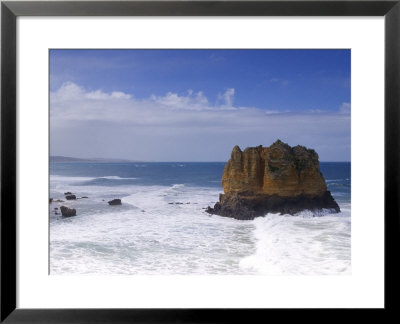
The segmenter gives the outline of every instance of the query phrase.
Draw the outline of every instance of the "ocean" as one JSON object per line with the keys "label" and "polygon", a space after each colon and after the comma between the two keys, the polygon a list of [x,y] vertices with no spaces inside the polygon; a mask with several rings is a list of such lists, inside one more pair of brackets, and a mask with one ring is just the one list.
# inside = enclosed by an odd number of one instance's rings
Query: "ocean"
{"label": "ocean", "polygon": [[[221,179],[225,162],[210,163],[164,162],[101,163],[77,162],[71,163],[51,162],[50,167],[50,198],[65,200],[64,193],[71,192],[81,199],[62,202],[54,202],[49,205],[50,241],[49,269],[51,275],[95,274],[130,275],[165,275],[169,274],[184,275],[332,275],[351,274],[351,162],[321,162],[320,166],[328,187],[341,209],[341,213],[316,215],[306,211],[294,216],[269,214],[247,222],[205,213],[206,206],[213,206],[222,192]],[[77,216],[65,218],[54,212],[62,205],[77,209]],[[106,202],[117,197],[123,201],[121,206],[111,206]]]}

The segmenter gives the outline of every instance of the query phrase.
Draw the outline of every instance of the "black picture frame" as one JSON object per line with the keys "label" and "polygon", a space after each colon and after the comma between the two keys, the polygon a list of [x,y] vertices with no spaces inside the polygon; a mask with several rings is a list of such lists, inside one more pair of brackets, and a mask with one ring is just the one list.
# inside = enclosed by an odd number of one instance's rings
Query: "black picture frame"
{"label": "black picture frame", "polygon": [[[365,312],[370,320],[372,315],[382,320],[381,316],[396,311],[399,282],[399,274],[395,262],[399,255],[399,234],[400,230],[399,207],[399,163],[400,147],[399,143],[400,99],[400,0],[390,1],[284,1],[265,1],[114,1],[2,1],[1,6],[1,314],[0,321],[6,323],[153,323],[241,322],[268,321],[267,315],[279,313],[283,321],[286,317],[281,310],[261,309],[22,309],[16,308],[16,237],[16,193],[17,189],[16,176],[17,151],[16,100],[16,19],[20,16],[384,16],[385,22],[385,193],[385,309],[376,309],[374,313]],[[298,316],[310,319],[310,313],[303,310],[293,310]]]}

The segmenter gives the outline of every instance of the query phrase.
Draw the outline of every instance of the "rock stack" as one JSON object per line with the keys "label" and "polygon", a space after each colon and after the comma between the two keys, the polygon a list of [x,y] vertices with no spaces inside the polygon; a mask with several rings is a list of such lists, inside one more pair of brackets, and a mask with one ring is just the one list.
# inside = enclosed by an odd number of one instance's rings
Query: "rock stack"
{"label": "rock stack", "polygon": [[208,207],[207,213],[247,220],[268,213],[295,214],[304,210],[318,211],[324,209],[328,209],[332,212],[340,212],[340,208],[329,192],[319,166],[318,154],[313,150],[300,145],[292,147],[278,140],[269,147],[249,147],[242,152],[238,145],[233,148],[230,159],[225,166],[222,178],[222,186],[225,194],[220,194],[219,201],[215,204],[214,208]]}

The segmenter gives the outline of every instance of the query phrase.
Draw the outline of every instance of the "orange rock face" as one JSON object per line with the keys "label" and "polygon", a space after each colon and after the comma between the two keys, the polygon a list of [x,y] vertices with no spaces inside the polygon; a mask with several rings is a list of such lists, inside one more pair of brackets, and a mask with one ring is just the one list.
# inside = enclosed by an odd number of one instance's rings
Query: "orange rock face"
{"label": "orange rock face", "polygon": [[279,140],[268,147],[259,146],[247,148],[242,152],[238,146],[234,147],[230,159],[225,166],[222,178],[222,185],[225,193],[220,195],[219,200],[213,208],[209,206],[205,212],[242,220],[250,220],[268,213],[277,213],[294,215],[305,210],[316,212],[326,209],[330,212],[340,212],[340,208],[328,190],[319,166],[318,155],[314,150],[299,146],[291,147]]}
{"label": "orange rock face", "polygon": [[326,184],[319,166],[318,155],[314,150],[299,146],[291,147],[279,140],[268,147],[264,147],[260,146],[247,148],[242,152],[238,146],[234,147],[230,159],[226,165],[224,171],[222,178],[222,186],[226,194],[242,192],[248,192],[253,194],[276,195],[283,197],[290,197],[302,195],[311,196],[323,196],[327,190]]}

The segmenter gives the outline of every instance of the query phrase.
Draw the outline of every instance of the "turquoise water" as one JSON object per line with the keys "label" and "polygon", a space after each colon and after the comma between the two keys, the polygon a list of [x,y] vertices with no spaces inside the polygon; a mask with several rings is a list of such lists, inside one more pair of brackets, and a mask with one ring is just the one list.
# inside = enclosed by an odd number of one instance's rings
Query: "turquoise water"
{"label": "turquoise water", "polygon": [[[329,189],[341,208],[341,213],[317,217],[307,212],[294,216],[269,214],[251,221],[242,221],[206,214],[205,208],[214,204],[222,190],[220,181],[225,163],[218,162],[212,163],[151,163],[139,162],[135,163],[50,163],[50,196],[54,199],[64,199],[64,192],[70,191],[78,197],[88,196],[88,198],[51,204],[49,209],[50,231],[50,274],[259,274],[263,275],[290,274],[351,274],[351,219],[350,215],[351,197],[351,163],[321,163],[321,169]],[[63,205],[77,209],[77,217],[63,218],[55,214],[55,209]],[[107,201],[116,198],[122,199],[122,206],[109,206]]]}

